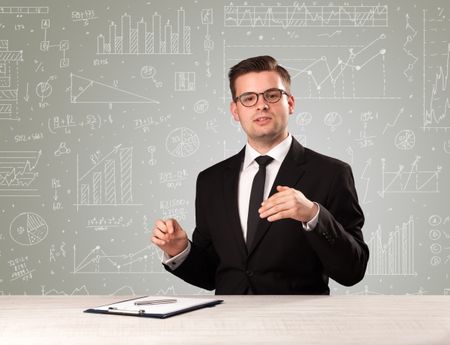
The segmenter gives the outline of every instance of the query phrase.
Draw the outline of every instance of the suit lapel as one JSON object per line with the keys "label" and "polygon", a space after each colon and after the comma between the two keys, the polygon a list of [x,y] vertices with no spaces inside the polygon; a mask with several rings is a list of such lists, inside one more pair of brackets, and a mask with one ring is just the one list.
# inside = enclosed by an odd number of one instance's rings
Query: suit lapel
{"label": "suit lapel", "polygon": [[229,164],[225,169],[224,174],[224,186],[225,206],[226,218],[229,222],[231,231],[232,231],[240,251],[245,255],[247,250],[240,221],[238,202],[238,193],[239,175],[245,152],[245,146],[239,153],[230,159]]}
{"label": "suit lapel", "polygon": [[[286,156],[281,165],[270,192],[269,197],[277,192],[275,187],[279,185],[291,187],[295,186],[298,181],[304,173],[305,169],[303,164],[305,159],[304,154],[304,147],[293,138],[291,146]],[[250,255],[258,245],[272,224],[265,219],[261,219],[259,222],[257,231],[254,240],[248,253]]]}

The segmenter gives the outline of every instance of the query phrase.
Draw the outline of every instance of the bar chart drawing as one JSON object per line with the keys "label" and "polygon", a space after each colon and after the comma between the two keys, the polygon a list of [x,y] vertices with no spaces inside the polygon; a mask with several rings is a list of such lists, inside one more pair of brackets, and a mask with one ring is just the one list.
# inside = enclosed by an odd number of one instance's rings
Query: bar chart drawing
{"label": "bar chart drawing", "polygon": [[9,49],[9,40],[0,40],[0,120],[20,120],[18,117],[18,95],[19,91],[18,87],[19,73],[19,63],[23,62],[23,51],[13,51]]}
{"label": "bar chart drawing", "polygon": [[123,147],[119,144],[109,153],[95,164],[86,172],[80,176],[79,171],[79,159],[77,155],[77,211],[79,206],[116,206],[133,205],[132,176],[132,165],[133,151],[131,147]]}
{"label": "bar chart drawing", "polygon": [[371,256],[368,263],[367,272],[368,275],[382,275],[393,276],[391,275],[412,276],[417,275],[414,263],[414,221],[413,216],[410,216],[408,221],[396,226],[394,231],[389,232],[387,241],[383,243],[382,234],[382,230],[380,225],[376,231],[372,233],[367,242]]}
{"label": "bar chart drawing", "polygon": [[182,7],[177,10],[177,20],[175,28],[168,19],[166,24],[162,24],[162,16],[156,12],[153,14],[151,24],[148,24],[142,17],[133,28],[132,24],[132,18],[129,14],[125,13],[121,16],[119,25],[113,22],[109,24],[107,36],[101,34],[97,36],[97,55],[118,55],[122,54],[131,55],[140,55],[144,54],[153,55],[178,55],[191,54],[191,27],[186,25],[186,15],[185,11]]}

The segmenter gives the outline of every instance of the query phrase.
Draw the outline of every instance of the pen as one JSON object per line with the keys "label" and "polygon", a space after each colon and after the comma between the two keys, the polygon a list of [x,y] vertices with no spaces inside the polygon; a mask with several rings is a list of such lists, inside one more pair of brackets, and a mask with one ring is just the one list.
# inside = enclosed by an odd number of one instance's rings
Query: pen
{"label": "pen", "polygon": [[174,303],[178,301],[175,299],[154,299],[152,300],[147,300],[137,301],[133,304],[138,305],[156,305],[161,304]]}

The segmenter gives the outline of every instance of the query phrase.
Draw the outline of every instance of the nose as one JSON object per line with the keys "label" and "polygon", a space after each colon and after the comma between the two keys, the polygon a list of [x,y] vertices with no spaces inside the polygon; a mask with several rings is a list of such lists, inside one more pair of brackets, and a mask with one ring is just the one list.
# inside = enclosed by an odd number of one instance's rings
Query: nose
{"label": "nose", "polygon": [[264,109],[268,109],[269,107],[269,106],[268,102],[264,99],[263,94],[259,94],[258,96],[259,96],[257,100],[256,106],[258,110]]}

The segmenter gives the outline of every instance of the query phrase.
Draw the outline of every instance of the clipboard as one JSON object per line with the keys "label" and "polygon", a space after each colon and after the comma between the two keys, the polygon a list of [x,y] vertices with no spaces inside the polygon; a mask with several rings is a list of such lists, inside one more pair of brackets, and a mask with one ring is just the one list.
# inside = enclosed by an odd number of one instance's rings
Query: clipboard
{"label": "clipboard", "polygon": [[[137,316],[141,317],[158,318],[162,319],[203,308],[208,307],[212,307],[223,302],[223,300],[204,298],[184,298],[186,297],[178,298],[163,298],[160,296],[144,296],[113,303],[84,310],[85,313],[91,313],[115,315]],[[170,302],[163,302],[166,300],[170,300]]]}

